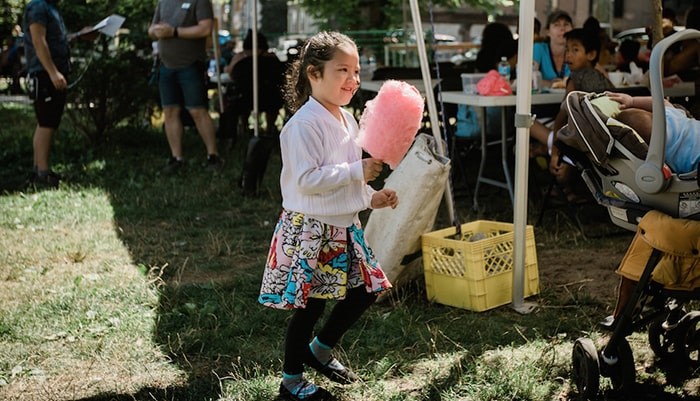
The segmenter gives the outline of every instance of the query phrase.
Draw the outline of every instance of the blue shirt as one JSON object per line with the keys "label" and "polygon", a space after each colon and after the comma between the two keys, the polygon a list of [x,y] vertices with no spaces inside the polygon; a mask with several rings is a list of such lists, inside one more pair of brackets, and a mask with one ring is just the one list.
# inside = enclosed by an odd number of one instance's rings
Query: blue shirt
{"label": "blue shirt", "polygon": [[542,79],[549,81],[559,78],[569,77],[570,73],[568,64],[564,63],[562,70],[558,72],[555,68],[551,53],[550,47],[548,42],[535,42],[533,49],[533,61],[537,62],[539,66],[539,69],[542,75]]}
{"label": "blue shirt", "polygon": [[45,0],[31,0],[26,7],[23,19],[23,29],[25,33],[25,54],[27,61],[28,73],[34,73],[45,69],[37,57],[32,39],[32,35],[30,29],[30,24],[37,23],[46,27],[46,39],[52,59],[58,70],[64,75],[70,73],[70,49],[68,43],[67,31],[63,20],[58,10],[55,5],[49,3]]}
{"label": "blue shirt", "polygon": [[684,111],[673,107],[666,107],[666,125],[665,161],[674,173],[680,174],[695,171],[700,161],[700,120],[696,120],[687,116]]}

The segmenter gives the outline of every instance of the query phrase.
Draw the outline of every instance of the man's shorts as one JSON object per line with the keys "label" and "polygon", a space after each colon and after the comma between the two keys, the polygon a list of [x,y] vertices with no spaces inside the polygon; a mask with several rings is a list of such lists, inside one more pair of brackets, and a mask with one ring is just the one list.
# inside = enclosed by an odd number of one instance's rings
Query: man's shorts
{"label": "man's shorts", "polygon": [[56,90],[47,72],[45,71],[39,71],[31,75],[32,85],[30,95],[34,101],[33,103],[38,125],[41,127],[57,129],[60,123],[66,101],[66,90]]}
{"label": "man's shorts", "polygon": [[208,108],[208,104],[207,89],[205,83],[206,71],[203,63],[197,62],[187,67],[172,69],[161,64],[159,78],[159,88],[162,107],[184,106],[189,109],[194,108]]}

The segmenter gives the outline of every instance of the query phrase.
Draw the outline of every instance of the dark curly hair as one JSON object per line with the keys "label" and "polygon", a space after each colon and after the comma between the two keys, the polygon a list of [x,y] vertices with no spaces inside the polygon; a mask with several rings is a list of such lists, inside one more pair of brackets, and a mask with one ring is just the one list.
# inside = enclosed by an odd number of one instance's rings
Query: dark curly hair
{"label": "dark curly hair", "polygon": [[302,45],[300,55],[289,67],[286,74],[286,81],[284,89],[284,97],[288,108],[292,113],[297,111],[308,99],[311,94],[311,86],[308,77],[308,73],[317,73],[323,76],[325,63],[333,58],[338,47],[344,44],[348,44],[357,47],[354,41],[342,33],[329,31],[323,31],[316,34],[310,38]]}

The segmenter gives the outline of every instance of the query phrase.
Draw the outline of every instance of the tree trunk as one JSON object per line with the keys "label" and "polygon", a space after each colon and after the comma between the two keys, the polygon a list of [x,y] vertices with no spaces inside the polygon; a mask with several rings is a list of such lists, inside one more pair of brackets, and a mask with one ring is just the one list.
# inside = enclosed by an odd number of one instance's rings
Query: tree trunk
{"label": "tree trunk", "polygon": [[652,44],[654,45],[663,39],[662,24],[662,0],[652,0],[652,9],[654,17],[652,28]]}

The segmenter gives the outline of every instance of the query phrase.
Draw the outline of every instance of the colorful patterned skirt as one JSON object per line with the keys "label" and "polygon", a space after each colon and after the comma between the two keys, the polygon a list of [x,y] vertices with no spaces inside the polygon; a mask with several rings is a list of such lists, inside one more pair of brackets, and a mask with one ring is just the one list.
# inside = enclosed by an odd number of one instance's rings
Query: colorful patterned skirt
{"label": "colorful patterned skirt", "polygon": [[370,249],[365,242],[364,231],[355,225],[346,228],[329,225],[300,213],[284,210],[275,228],[263,276],[259,302],[266,306],[279,309],[305,308],[307,298],[334,299],[344,299],[348,289],[364,286],[369,293],[379,293],[392,287]]}

